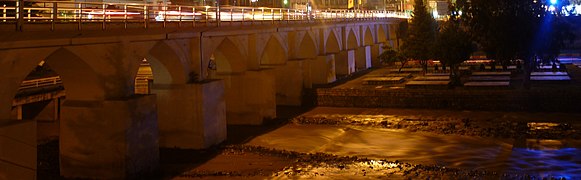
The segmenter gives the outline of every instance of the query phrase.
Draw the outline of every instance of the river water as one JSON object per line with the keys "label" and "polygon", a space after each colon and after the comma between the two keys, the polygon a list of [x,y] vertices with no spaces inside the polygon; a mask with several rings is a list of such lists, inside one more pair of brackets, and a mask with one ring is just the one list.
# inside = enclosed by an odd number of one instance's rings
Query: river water
{"label": "river water", "polygon": [[249,141],[246,145],[252,145],[308,153],[329,153],[341,156],[354,156],[393,161],[397,160],[416,164],[445,166],[454,168],[492,171],[500,173],[524,173],[538,177],[563,177],[567,179],[581,179],[581,140],[574,140],[500,139],[453,135],[445,135],[423,132],[410,132],[402,130],[355,126],[304,125],[289,124],[275,130],[257,137]]}

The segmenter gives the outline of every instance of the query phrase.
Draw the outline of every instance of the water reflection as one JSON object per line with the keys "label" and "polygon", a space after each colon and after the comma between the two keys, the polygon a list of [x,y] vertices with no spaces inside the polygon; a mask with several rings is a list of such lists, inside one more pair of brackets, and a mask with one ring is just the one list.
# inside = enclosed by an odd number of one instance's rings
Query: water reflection
{"label": "water reflection", "polygon": [[398,160],[418,164],[444,166],[449,167],[512,173],[526,173],[540,177],[564,177],[568,179],[581,179],[581,151],[581,144],[579,140],[549,140],[521,139],[517,140],[485,138],[453,135],[442,135],[429,133],[409,132],[402,130],[363,127],[343,126],[299,125],[288,125],[274,131],[255,138],[247,144],[308,153],[324,152],[344,156],[351,156],[366,157],[376,159]]}

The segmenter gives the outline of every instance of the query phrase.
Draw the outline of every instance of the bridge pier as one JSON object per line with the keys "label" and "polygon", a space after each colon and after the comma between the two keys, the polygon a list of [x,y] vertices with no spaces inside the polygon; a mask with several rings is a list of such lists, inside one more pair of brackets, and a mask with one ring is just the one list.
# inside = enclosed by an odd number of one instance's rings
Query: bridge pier
{"label": "bridge pier", "polygon": [[226,113],[224,97],[224,85],[222,80],[213,80],[213,81],[198,83],[179,85],[155,85],[152,89],[153,93],[157,96],[158,113],[160,137],[159,142],[160,147],[172,148],[199,149],[207,148],[213,145],[218,144],[226,140]]}
{"label": "bridge pier", "polygon": [[250,70],[242,73],[228,74],[217,74],[220,78],[225,80],[226,115],[228,124],[235,124],[258,125],[262,124],[266,120],[276,118],[276,96],[275,75],[273,69],[261,69],[259,70]]}
{"label": "bridge pier", "polygon": [[356,50],[356,60],[355,64],[356,66],[356,70],[359,71],[371,68],[372,64],[371,63],[371,46],[365,46],[361,47],[358,47]]}
{"label": "bridge pier", "polygon": [[322,55],[318,56],[312,61],[311,66],[311,79],[313,84],[327,84],[335,81],[336,80],[335,59],[335,54],[329,54],[325,55]]}
{"label": "bridge pier", "polygon": [[310,59],[300,59],[296,60],[288,60],[285,66],[280,66],[276,68],[276,104],[279,105],[298,106],[302,105],[302,94],[304,86],[307,82],[309,67],[307,64],[310,63]]}
{"label": "bridge pier", "polygon": [[377,67],[381,66],[381,62],[379,61],[378,57],[382,52],[383,54],[383,47],[382,49],[383,44],[381,43],[377,43],[379,44],[373,44],[371,47],[371,53],[372,59],[371,63],[372,67]]}
{"label": "bridge pier", "polygon": [[335,57],[335,66],[336,74],[345,76],[353,73],[356,72],[356,64],[355,60],[356,56],[355,55],[355,50],[347,50],[345,51],[340,51]]}
{"label": "bridge pier", "polygon": [[158,127],[157,120],[156,99],[154,95],[147,95],[122,98],[114,100],[92,101],[67,100],[62,107],[62,111],[60,131],[60,163],[61,175],[68,178],[124,179],[135,178],[139,176],[146,175],[157,169],[159,162]]}
{"label": "bridge pier", "polygon": [[10,120],[0,120],[0,179],[4,180],[17,179],[21,179],[25,180],[32,179],[36,179],[37,159],[37,147],[36,126],[36,122],[32,120],[16,120],[12,119]]}

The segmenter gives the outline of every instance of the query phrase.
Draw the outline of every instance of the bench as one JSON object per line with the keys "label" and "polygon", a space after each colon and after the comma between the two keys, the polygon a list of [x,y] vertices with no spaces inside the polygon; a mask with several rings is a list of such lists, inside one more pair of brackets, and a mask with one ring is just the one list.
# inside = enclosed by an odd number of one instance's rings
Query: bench
{"label": "bench", "polygon": [[508,81],[482,81],[478,82],[470,82],[464,83],[464,87],[466,87],[472,89],[490,89],[505,88],[509,88],[510,86],[510,82]]}
{"label": "bench", "polygon": [[414,78],[415,81],[449,81],[450,79],[450,77],[448,76],[422,76]]}
{"label": "bench", "polygon": [[540,82],[569,82],[571,80],[569,76],[531,76],[530,79],[531,81]]}
{"label": "bench", "polygon": [[531,72],[531,76],[568,76],[568,73],[566,72]]}
{"label": "bench", "polygon": [[390,73],[388,74],[383,75],[381,76],[390,77],[400,77],[411,78],[412,76],[412,74],[410,73]]}
{"label": "bench", "polygon": [[426,73],[425,76],[448,76],[451,74],[449,73]]}
{"label": "bench", "polygon": [[369,77],[363,79],[363,84],[372,85],[376,85],[391,84],[395,84],[402,83],[405,79],[405,77]]}
{"label": "bench", "polygon": [[[403,68],[402,67],[401,72],[412,73],[418,73],[423,71],[423,69],[421,68]],[[399,69],[390,69],[389,72],[400,72]]]}
{"label": "bench", "polygon": [[473,71],[472,76],[510,76],[511,74],[511,72],[474,72]]}
{"label": "bench", "polygon": [[472,76],[467,80],[472,81],[510,81],[511,78],[508,76]]}
{"label": "bench", "polygon": [[405,88],[414,88],[419,89],[423,88],[436,89],[448,89],[449,81],[410,81],[405,84]]}

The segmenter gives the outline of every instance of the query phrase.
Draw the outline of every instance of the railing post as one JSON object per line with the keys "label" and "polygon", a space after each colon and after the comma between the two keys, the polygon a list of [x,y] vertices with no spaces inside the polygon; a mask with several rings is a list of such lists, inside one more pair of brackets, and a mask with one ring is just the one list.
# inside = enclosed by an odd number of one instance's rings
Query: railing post
{"label": "railing post", "polygon": [[274,24],[274,9],[271,8],[271,24]]}
{"label": "railing post", "polygon": [[181,29],[182,21],[182,7],[180,6],[178,6],[178,12],[179,18],[178,27],[180,27]]}
{"label": "railing post", "polygon": [[124,4],[124,9],[123,7],[124,11],[124,29],[127,29],[128,20],[127,19],[128,15],[127,17],[127,6],[128,5]]}
{"label": "railing post", "polygon": [[83,5],[81,4],[79,4],[79,10],[80,8],[79,13],[78,28],[78,30],[82,30],[82,26],[83,14]]}
{"label": "railing post", "polygon": [[149,15],[148,6],[146,5],[144,5],[144,28],[147,29],[148,27],[148,23],[149,19],[148,21]]}
{"label": "railing post", "polygon": [[255,10],[256,9],[252,8],[252,20],[251,24],[254,24],[255,18]]}
{"label": "railing post", "polygon": [[207,27],[209,22],[208,21],[209,19],[208,14],[209,16],[208,11],[208,7],[205,8],[206,14],[205,18],[206,16],[206,25]]}
{"label": "railing post", "polygon": [[3,8],[3,22],[6,22],[6,16],[7,18],[6,13],[7,9],[6,11],[6,6],[4,3]]}
{"label": "railing post", "polygon": [[16,24],[16,30],[18,31],[22,31],[22,27],[24,22],[23,20],[24,0],[17,0],[16,3],[16,12],[15,16]]}
{"label": "railing post", "polygon": [[103,10],[102,16],[103,20],[102,21],[102,30],[105,30],[106,28],[106,4],[103,4],[102,7],[102,12]]}
{"label": "railing post", "polygon": [[245,21],[245,10],[243,7],[241,11],[242,11],[242,23],[240,24],[244,25]]}
{"label": "railing post", "polygon": [[163,12],[162,10],[163,16],[163,28],[166,28],[167,10],[167,6],[164,4],[163,4],[162,8]]}
{"label": "railing post", "polygon": [[287,9],[287,24],[289,24],[290,20],[290,9]]}
{"label": "railing post", "polygon": [[192,7],[192,13],[193,11],[192,18],[193,18],[192,23],[192,27],[195,27],[196,19],[196,14],[195,7]]}
{"label": "railing post", "polygon": [[230,7],[230,24],[232,27],[233,23],[233,9],[234,8]]}
{"label": "railing post", "polygon": [[58,6],[57,8],[58,4],[55,2],[53,2],[52,4],[53,8],[52,6],[51,20],[52,18],[51,23],[51,31],[54,31],[55,29],[55,24],[58,19]]}

